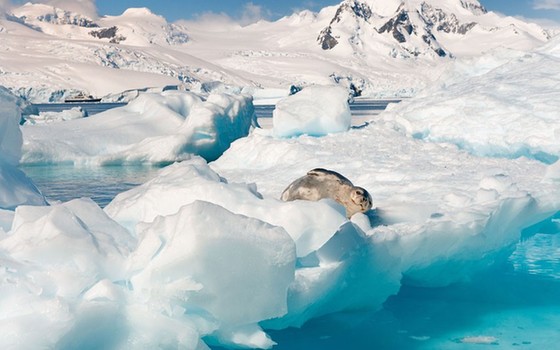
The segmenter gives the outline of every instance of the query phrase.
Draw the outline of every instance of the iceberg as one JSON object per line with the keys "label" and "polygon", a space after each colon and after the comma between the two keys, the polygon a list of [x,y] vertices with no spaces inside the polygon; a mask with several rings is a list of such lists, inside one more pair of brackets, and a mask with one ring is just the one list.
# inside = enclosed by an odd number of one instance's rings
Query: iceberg
{"label": "iceberg", "polygon": [[[399,283],[417,286],[443,286],[462,281],[470,275],[508,257],[521,237],[521,230],[553,215],[560,207],[558,188],[555,178],[556,168],[531,159],[483,158],[469,154],[452,145],[426,142],[402,134],[383,122],[372,121],[368,126],[345,133],[320,137],[301,136],[289,139],[279,139],[262,132],[254,132],[249,137],[236,141],[225,154],[209,166],[231,182],[255,182],[264,198],[279,197],[286,185],[312,168],[319,166],[337,171],[369,191],[377,208],[365,218],[356,215],[351,219],[365,234],[369,245],[386,252],[387,256],[398,260]],[[388,261],[375,266],[390,266]]]}
{"label": "iceberg", "polygon": [[347,131],[351,125],[351,115],[348,103],[349,93],[346,89],[338,86],[309,86],[293,95],[284,98],[277,102],[275,110],[273,112],[273,132],[275,136],[287,138],[305,134],[313,136],[323,136],[329,133],[335,133]]}
{"label": "iceberg", "polygon": [[[529,159],[478,158],[449,145],[428,143],[404,135],[382,123],[372,123],[365,127],[322,137],[303,136],[285,139],[257,131],[237,141],[216,161],[209,163],[199,156],[164,167],[154,179],[119,195],[103,210],[90,200],[81,199],[50,206],[18,206],[13,214],[1,217],[10,222],[0,234],[1,279],[10,282],[0,286],[0,321],[8,336],[0,336],[0,346],[75,348],[89,347],[121,349],[130,346],[141,348],[175,347],[204,350],[209,345],[270,349],[275,343],[266,331],[301,325],[314,318],[340,311],[379,309],[388,298],[404,286],[440,286],[452,284],[509,257],[524,228],[544,220],[560,209],[555,167]],[[376,202],[376,210],[346,219],[344,208],[332,200],[283,202],[279,198],[283,188],[302,173],[318,165],[337,170],[368,189]]]}
{"label": "iceberg", "polygon": [[126,106],[109,110],[91,117],[71,120],[59,123],[24,125],[22,129],[24,139],[21,162],[25,164],[45,164],[68,163],[78,165],[101,165],[134,163],[163,164],[186,159],[194,154],[203,156],[208,160],[213,160],[220,156],[236,138],[246,136],[255,122],[254,111],[250,96],[242,95],[210,94],[207,98],[190,92],[167,91],[160,93],[148,93],[142,94]]}
{"label": "iceberg", "polygon": [[405,134],[427,141],[451,143],[480,156],[495,156],[513,158],[523,156],[537,159],[551,164],[560,157],[560,129],[558,125],[558,112],[560,108],[560,55],[558,51],[560,40],[557,36],[543,47],[529,53],[495,51],[476,60],[463,61],[459,60],[445,78],[449,78],[424,91],[415,98],[398,104],[388,113],[384,113],[383,119]]}
{"label": "iceberg", "polygon": [[21,156],[22,140],[22,135],[19,127],[19,123],[21,119],[21,111],[22,101],[11,93],[6,88],[0,86],[0,210],[5,209],[12,210],[19,205],[26,204],[35,204],[39,205],[46,204],[45,199],[36,187],[31,181],[22,171],[17,168]]}
{"label": "iceberg", "polygon": [[41,112],[37,115],[29,115],[24,118],[25,120],[24,124],[35,124],[48,123],[59,122],[76,119],[82,118],[86,116],[86,112],[80,107],[73,107],[71,109],[59,112]]}

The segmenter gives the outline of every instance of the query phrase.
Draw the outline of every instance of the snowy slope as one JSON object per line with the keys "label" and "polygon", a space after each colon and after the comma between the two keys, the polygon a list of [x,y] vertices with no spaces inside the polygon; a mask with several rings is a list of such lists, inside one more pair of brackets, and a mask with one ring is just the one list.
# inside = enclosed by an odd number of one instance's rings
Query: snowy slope
{"label": "snowy slope", "polygon": [[[145,9],[127,10],[122,16],[101,18],[89,27],[63,23],[53,23],[38,19],[48,17],[52,7],[41,5],[27,5],[14,11],[14,16],[0,22],[3,29],[0,33],[4,49],[0,53],[0,83],[32,101],[57,101],[81,91],[96,97],[131,89],[185,84],[191,86],[203,81],[227,81],[241,86],[249,83],[243,77],[231,75],[211,63],[196,58],[184,51],[174,50],[173,45],[181,45],[187,38],[180,26],[168,24],[162,17],[153,14]],[[104,29],[110,34],[119,23],[114,36],[104,37]],[[65,14],[72,18],[79,15]]]}
{"label": "snowy slope", "polygon": [[476,0],[443,0],[415,1],[344,0],[339,6],[326,7],[318,13],[303,11],[273,22],[260,21],[249,26],[196,22],[170,23],[146,8],[127,9],[121,16],[107,16],[93,19],[83,15],[45,5],[27,3],[0,21],[0,38],[4,47],[0,52],[0,83],[31,101],[56,101],[80,91],[95,96],[103,96],[131,89],[177,85],[196,90],[205,82],[221,82],[229,85],[287,89],[290,85],[329,84],[354,85],[368,96],[411,96],[437,78],[448,63],[455,58],[476,56],[499,47],[527,51],[548,41],[549,34],[538,26],[485,11]]}

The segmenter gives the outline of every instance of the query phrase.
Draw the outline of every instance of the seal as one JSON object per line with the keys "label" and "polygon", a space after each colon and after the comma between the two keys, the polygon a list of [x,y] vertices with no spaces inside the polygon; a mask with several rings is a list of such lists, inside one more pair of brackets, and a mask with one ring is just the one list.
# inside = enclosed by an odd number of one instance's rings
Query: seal
{"label": "seal", "polygon": [[351,181],[337,172],[320,168],[309,170],[306,175],[295,180],[282,192],[281,199],[284,201],[291,201],[300,199],[313,201],[317,201],[324,198],[330,198],[338,202],[346,208],[346,216],[349,218],[357,212],[365,212],[372,208],[372,199],[370,195],[364,188],[360,187],[354,186]]}

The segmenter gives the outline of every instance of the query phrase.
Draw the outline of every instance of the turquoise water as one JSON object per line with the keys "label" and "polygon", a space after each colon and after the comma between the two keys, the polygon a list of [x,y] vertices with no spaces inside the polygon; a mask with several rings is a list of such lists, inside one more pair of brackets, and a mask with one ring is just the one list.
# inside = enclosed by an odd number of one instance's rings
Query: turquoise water
{"label": "turquoise water", "polygon": [[469,281],[442,288],[423,288],[403,286],[397,295],[390,297],[379,311],[360,311],[326,316],[309,322],[301,328],[271,332],[272,338],[280,344],[274,349],[313,349],[330,350],[347,348],[352,349],[398,350],[403,349],[433,350],[496,349],[560,349],[560,232],[557,214],[541,225],[542,230],[519,243],[507,262],[489,269],[473,277]]}
{"label": "turquoise water", "polygon": [[[560,212],[556,215],[524,232],[525,239],[517,245],[515,252],[503,264],[484,271],[467,282],[443,288],[422,288],[406,286],[385,302],[381,310],[360,310],[326,316],[310,321],[301,328],[295,328],[268,332],[278,344],[274,349],[296,350],[301,349],[375,349],[380,350],[423,349],[560,349],[560,268]],[[82,168],[70,166],[26,166],[21,169],[31,178],[50,201],[64,201],[81,197],[90,197],[103,207],[117,194],[140,184],[156,176],[159,168],[146,166],[125,166]]]}
{"label": "turquoise water", "polygon": [[91,198],[103,208],[119,193],[139,185],[155,177],[160,168],[156,167],[139,165],[135,166],[78,167],[70,165],[60,165],[56,166],[48,165],[42,166],[22,166],[21,168],[33,181],[50,202],[55,201],[66,201],[77,198],[86,197]]}
{"label": "turquoise water", "polygon": [[[273,339],[280,344],[274,349],[375,349],[380,350],[388,349],[483,349],[487,347],[494,349],[558,349],[560,341],[560,280],[542,273],[533,274],[513,269],[509,266],[502,266],[474,277],[470,282],[442,288],[425,288],[403,287],[397,295],[390,297],[378,312],[358,312],[332,315],[311,321],[300,329],[291,329],[272,333]],[[533,250],[538,251],[540,247],[536,241],[524,245],[532,245]],[[541,263],[559,265],[558,258],[551,262],[546,259]]]}

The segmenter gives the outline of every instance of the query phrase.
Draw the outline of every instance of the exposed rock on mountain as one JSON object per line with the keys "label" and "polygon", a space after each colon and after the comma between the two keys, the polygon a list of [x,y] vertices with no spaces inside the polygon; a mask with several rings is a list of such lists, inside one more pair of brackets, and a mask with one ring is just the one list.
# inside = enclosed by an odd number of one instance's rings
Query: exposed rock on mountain
{"label": "exposed rock on mountain", "polygon": [[[405,1],[397,0],[345,0],[338,7],[328,26],[320,31],[317,41],[323,50],[331,50],[342,44],[349,44],[355,51],[359,51],[364,47],[371,46],[378,52],[381,45],[384,52],[390,56],[403,58],[423,56],[430,57],[450,57],[454,55],[441,41],[441,34],[464,36],[472,30],[487,13],[486,9],[476,0],[451,0],[447,1],[437,0],[409,0]],[[526,30],[515,27],[518,34]],[[496,26],[496,31],[502,28]]]}
{"label": "exposed rock on mountain", "polygon": [[332,30],[330,26],[322,30],[320,34],[317,39],[321,46],[323,50],[328,50],[334,48],[338,43],[338,41],[332,35]]}
{"label": "exposed rock on mountain", "polygon": [[110,39],[109,43],[115,43],[117,44],[126,39],[124,36],[118,35],[117,34],[118,28],[115,26],[111,26],[113,27],[99,29],[99,30],[90,31],[89,34],[94,37],[100,39]]}
{"label": "exposed rock on mountain", "polygon": [[59,25],[72,25],[80,27],[90,28],[99,27],[92,19],[82,15],[54,7],[40,4],[33,4],[29,3],[19,8],[15,15],[22,23],[33,25],[34,22],[41,22]]}
{"label": "exposed rock on mountain", "polygon": [[[462,23],[459,21],[455,14],[446,14],[442,9],[436,8],[424,2],[421,4],[421,8],[420,12],[426,21],[426,23],[429,27],[434,28],[436,31],[448,33],[465,34],[477,24],[476,22]],[[485,11],[483,7],[482,10]]]}
{"label": "exposed rock on mountain", "polygon": [[477,15],[482,15],[487,13],[487,11],[478,1],[474,0],[461,0],[460,2],[462,7],[468,10],[474,14]]}

